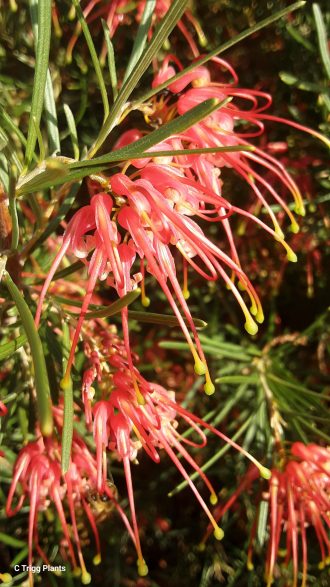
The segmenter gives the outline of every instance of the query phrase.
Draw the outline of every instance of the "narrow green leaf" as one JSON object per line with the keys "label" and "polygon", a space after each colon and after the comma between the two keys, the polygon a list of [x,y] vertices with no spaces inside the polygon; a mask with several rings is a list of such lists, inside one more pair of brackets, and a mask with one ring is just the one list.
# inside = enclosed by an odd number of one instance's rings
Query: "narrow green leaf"
{"label": "narrow green leaf", "polygon": [[[162,325],[170,327],[178,327],[179,325],[177,318],[173,315],[161,314],[139,311],[129,311],[129,318],[137,320],[138,322],[156,324]],[[193,318],[193,321],[197,329],[204,328],[208,325],[206,322],[202,320],[197,318]],[[185,322],[188,323],[187,319],[183,318]]]}
{"label": "narrow green leaf", "polygon": [[144,49],[149,31],[154,10],[156,4],[156,0],[147,0],[143,13],[139,27],[133,46],[131,55],[124,76],[123,83],[125,83],[127,79],[133,70],[141,56]]}
{"label": "narrow green leaf", "polygon": [[114,52],[113,45],[110,38],[110,32],[107,23],[102,19],[101,19],[104,32],[105,39],[107,50],[108,67],[109,69],[110,81],[112,89],[113,101],[115,101],[117,97],[118,93],[118,86],[116,68],[115,57]]}
{"label": "narrow green leaf", "polygon": [[51,155],[59,155],[61,152],[60,140],[58,126],[57,114],[52,80],[50,71],[48,68],[47,72],[45,92],[44,101],[44,116],[46,123],[47,127],[48,145],[48,153]]}
{"label": "narrow green leaf", "polygon": [[[61,460],[61,468],[63,475],[68,471],[70,464],[71,451],[73,434],[73,424],[74,414],[72,381],[71,376],[62,379],[62,385],[61,385],[63,392],[64,404],[62,437]],[[65,374],[67,366],[70,349],[70,331],[67,323],[63,321],[63,335],[62,339],[63,343],[63,378]]]}
{"label": "narrow green leaf", "polygon": [[15,353],[17,349],[21,348],[27,341],[27,337],[26,334],[22,334],[15,338],[15,339],[0,345],[0,360],[8,359],[9,358]]}
{"label": "narrow green leaf", "polygon": [[228,103],[230,98],[220,101],[216,99],[209,99],[192,108],[184,114],[166,123],[157,129],[139,139],[135,142],[107,154],[93,159],[92,161],[88,160],[76,162],[70,164],[70,170],[85,167],[91,167],[91,165],[98,165],[121,160],[121,157],[129,158],[138,157],[139,153],[143,153],[155,145],[165,140],[171,136],[185,131]]}
{"label": "narrow green leaf", "polygon": [[21,548],[26,546],[26,545],[25,541],[20,540],[10,535],[0,532],[0,542],[14,548]]}
{"label": "narrow green leaf", "polygon": [[265,500],[261,500],[259,508],[259,513],[257,527],[257,538],[258,544],[262,547],[265,542],[267,534],[267,527],[269,507],[269,503]]}
{"label": "narrow green leaf", "polygon": [[151,40],[147,47],[141,56],[134,69],[122,87],[114,104],[110,114],[105,121],[103,126],[89,154],[89,158],[93,157],[102,145],[110,132],[117,124],[124,109],[127,100],[154,58],[160,49],[186,8],[187,0],[173,0],[166,14],[154,32]]}
{"label": "narrow green leaf", "polygon": [[142,156],[150,157],[150,153],[145,153],[146,150],[173,135],[184,131],[205,118],[213,112],[228,103],[228,99],[220,102],[212,98],[196,106],[184,114],[165,124],[158,129],[143,137],[134,143],[111,152],[103,156],[96,158],[91,161],[87,160],[70,163],[71,160],[61,157],[48,159],[30,173],[20,179],[17,185],[16,193],[19,196],[32,191],[40,190],[55,186],[62,183],[77,181],[84,177],[103,170],[107,168],[110,163],[128,160]]}
{"label": "narrow green leaf", "polygon": [[330,398],[326,396],[321,393],[314,392],[310,390],[301,384],[286,380],[277,376],[272,373],[268,373],[267,378],[284,386],[285,387],[295,390],[301,394],[312,397],[316,399],[322,400],[326,400],[330,401]]}
{"label": "narrow green leaf", "polygon": [[[234,355],[231,351],[227,350],[217,349],[213,347],[203,344],[203,351],[208,354],[217,358],[221,358],[221,357],[234,359],[243,362],[250,363],[251,357],[247,355],[241,354]],[[160,348],[176,350],[189,350],[188,344],[184,342],[178,341],[160,341],[159,344]]]}
{"label": "narrow green leaf", "polygon": [[34,374],[38,409],[38,413],[41,433],[45,436],[51,436],[53,429],[53,421],[49,382],[42,344],[30,310],[22,295],[6,270],[3,275],[3,281],[16,305],[21,318],[28,342],[30,346],[34,370]]}
{"label": "narrow green leaf", "polygon": [[74,117],[71,110],[69,106],[65,102],[64,107],[64,111],[66,118],[69,130],[72,146],[74,159],[78,160],[80,156],[77,131]]}
{"label": "narrow green leaf", "polygon": [[89,312],[86,314],[86,318],[102,318],[112,316],[120,312],[121,310],[129,305],[137,299],[141,295],[141,290],[138,288],[133,291],[126,294],[126,295],[107,306],[95,311]]}
{"label": "narrow green leaf", "polygon": [[[12,559],[11,564],[11,568],[15,567],[15,565],[27,560],[29,549],[27,545]],[[20,579],[21,579],[27,575],[27,571],[25,571],[16,576],[15,574],[15,582]]]}
{"label": "narrow green leaf", "polygon": [[313,52],[314,48],[312,44],[302,35],[298,29],[293,27],[291,24],[287,24],[286,28],[291,37],[299,43],[306,49],[309,51]]}
{"label": "narrow green leaf", "polygon": [[52,280],[61,279],[81,269],[85,266],[84,265],[81,261],[77,261],[65,268],[56,272]]}
{"label": "narrow green leaf", "polygon": [[300,417],[300,415],[297,419],[301,425],[302,426],[306,428],[315,435],[320,437],[327,441],[328,444],[330,441],[330,435],[325,433],[324,431],[319,428],[319,426],[314,425],[307,421],[305,417]]}
{"label": "narrow green leaf", "polygon": [[23,146],[26,147],[27,142],[25,137],[6,111],[0,106],[0,120],[5,128],[9,131],[13,132],[16,135]]}
{"label": "narrow green leaf", "polygon": [[12,223],[11,251],[16,251],[18,247],[19,241],[19,225],[17,209],[16,202],[15,189],[17,169],[12,165],[11,170],[9,189],[9,212],[11,217]]}
{"label": "narrow green leaf", "polygon": [[109,103],[106,89],[101,67],[89,29],[80,6],[79,0],[72,0],[75,7],[77,16],[87,43],[93,65],[97,79],[101,95],[104,111],[104,117],[106,120],[109,115]]}
{"label": "narrow green leaf", "polygon": [[225,350],[230,351],[233,353],[240,354],[246,353],[256,357],[261,356],[261,352],[258,348],[251,344],[247,346],[237,345],[239,344],[231,343],[226,341],[220,340],[216,337],[211,338],[211,337],[204,334],[203,333],[200,337],[202,344],[206,344],[211,347],[212,346],[221,350]]}
{"label": "narrow green leaf", "polygon": [[313,13],[315,21],[316,28],[319,48],[320,54],[324,67],[328,79],[330,79],[330,55],[327,36],[326,28],[322,13],[320,7],[317,3],[313,3]]}
{"label": "narrow green leaf", "polygon": [[250,384],[254,384],[258,382],[258,376],[254,374],[250,375],[233,375],[223,376],[216,379],[215,380],[216,383],[225,384],[239,384],[243,383]]}
{"label": "narrow green leaf", "polygon": [[194,70],[197,67],[204,64],[214,57],[224,52],[258,31],[266,27],[289,14],[289,13],[301,8],[306,4],[306,0],[301,0],[269,16],[235,36],[226,42],[218,46],[204,56],[200,58],[171,78],[154,88],[146,92],[139,98],[138,103],[144,102],[162,90],[166,88],[174,82],[180,79],[189,72]]}
{"label": "narrow green leaf", "polygon": [[49,58],[51,31],[51,14],[52,4],[51,0],[38,1],[38,30],[42,32],[38,37],[37,41],[35,70],[32,97],[30,116],[29,120],[28,135],[25,156],[25,163],[27,169],[32,161],[34,153],[37,136],[35,125],[39,128],[43,107]]}
{"label": "narrow green leaf", "polygon": [[35,126],[35,130],[39,149],[39,154],[38,159],[43,162],[46,156],[46,151],[40,127],[35,119],[35,117],[33,117],[33,121]]}

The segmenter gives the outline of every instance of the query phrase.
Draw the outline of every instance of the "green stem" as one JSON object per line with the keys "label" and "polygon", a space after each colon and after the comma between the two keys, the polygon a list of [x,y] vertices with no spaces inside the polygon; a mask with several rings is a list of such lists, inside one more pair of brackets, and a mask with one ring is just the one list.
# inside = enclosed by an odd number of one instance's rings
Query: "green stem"
{"label": "green stem", "polygon": [[49,382],[44,354],[42,344],[30,310],[24,298],[6,270],[3,275],[3,281],[16,305],[30,346],[34,370],[35,385],[37,397],[38,416],[39,420],[41,433],[45,436],[50,436],[53,431],[53,424],[52,407]]}
{"label": "green stem", "polygon": [[[64,413],[62,435],[61,469],[63,474],[64,474],[69,470],[72,443],[73,433],[73,420],[74,416],[73,399],[73,394],[72,381],[71,376],[62,380],[62,386],[64,401]],[[68,324],[64,321],[63,328],[63,376],[65,375],[68,361],[67,355],[70,345],[70,334]]]}
{"label": "green stem", "polygon": [[12,222],[12,227],[11,250],[16,251],[18,247],[19,241],[19,225],[17,212],[15,191],[16,183],[16,175],[14,166],[12,166],[12,173],[10,181],[9,198],[9,210]]}

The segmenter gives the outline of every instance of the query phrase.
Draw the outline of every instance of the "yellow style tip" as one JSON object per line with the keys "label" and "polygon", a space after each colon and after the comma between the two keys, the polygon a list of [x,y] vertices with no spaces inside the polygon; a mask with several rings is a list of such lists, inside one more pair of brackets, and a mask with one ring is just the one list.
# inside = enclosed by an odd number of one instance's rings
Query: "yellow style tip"
{"label": "yellow style tip", "polygon": [[213,395],[215,391],[215,387],[212,381],[207,381],[204,386],[204,388],[203,388],[206,395]]}
{"label": "yellow style tip", "polygon": [[148,575],[148,567],[144,559],[138,559],[137,563],[138,571],[139,576],[144,577]]}
{"label": "yellow style tip", "polygon": [[190,291],[187,289],[186,289],[182,291],[184,299],[187,300],[190,298]]}
{"label": "yellow style tip", "polygon": [[260,306],[260,309],[259,307],[255,316],[257,322],[260,324],[264,322],[264,315],[263,310]]}
{"label": "yellow style tip", "polygon": [[254,566],[252,562],[251,561],[247,561],[247,567],[248,571],[252,571],[254,570]]}
{"label": "yellow style tip", "polygon": [[260,466],[259,469],[260,474],[262,478],[268,480],[270,479],[272,475],[271,470],[266,467],[262,466]]}
{"label": "yellow style tip", "polygon": [[90,573],[85,570],[82,574],[81,577],[81,581],[83,585],[87,585],[91,583],[92,578]]}
{"label": "yellow style tip", "polygon": [[221,541],[223,539],[224,535],[224,531],[218,525],[215,529],[213,534],[214,534],[215,539]]}
{"label": "yellow style tip", "polygon": [[194,370],[197,375],[204,375],[206,372],[206,366],[202,360],[198,358],[196,358],[194,366]]}
{"label": "yellow style tip", "polygon": [[210,501],[211,505],[215,506],[218,502],[218,498],[216,494],[214,493],[213,492],[210,496]]}
{"label": "yellow style tip", "polygon": [[292,233],[297,234],[299,231],[299,226],[297,222],[292,222],[290,226],[290,229]]}
{"label": "yellow style tip", "polygon": [[151,301],[149,297],[145,296],[141,299],[142,306],[147,308],[148,307],[150,306]]}
{"label": "yellow style tip", "polygon": [[98,566],[101,562],[101,554],[98,554],[94,556],[93,561],[94,566]]}
{"label": "yellow style tip", "polygon": [[246,330],[251,336],[255,335],[258,331],[258,327],[255,321],[251,318],[249,319],[247,319],[244,325],[244,326]]}
{"label": "yellow style tip", "polygon": [[306,213],[306,211],[303,203],[301,202],[296,204],[294,210],[295,208],[295,213],[300,216],[304,217]]}
{"label": "yellow style tip", "polygon": [[287,259],[291,262],[292,262],[296,263],[298,259],[297,256],[292,249],[289,248],[287,251]]}

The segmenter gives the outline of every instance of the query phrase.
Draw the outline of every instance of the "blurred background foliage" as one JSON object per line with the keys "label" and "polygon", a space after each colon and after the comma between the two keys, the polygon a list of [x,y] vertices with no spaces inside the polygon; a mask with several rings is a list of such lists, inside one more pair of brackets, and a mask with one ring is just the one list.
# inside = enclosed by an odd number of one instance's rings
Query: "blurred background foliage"
{"label": "blurred background foliage", "polygon": [[[330,264],[329,229],[330,178],[326,151],[315,139],[281,125],[270,124],[263,144],[285,142],[290,148],[279,154],[296,179],[307,205],[307,215],[301,221],[300,233],[291,237],[291,245],[298,255],[298,264],[288,264],[278,246],[253,226],[236,225],[237,245],[245,269],[263,299],[266,318],[258,334],[251,339],[242,330],[235,302],[222,285],[204,282],[195,274],[189,284],[191,313],[209,323],[200,336],[218,386],[216,394],[209,398],[200,393],[201,382],[195,379],[186,346],[175,329],[132,322],[136,349],[142,357],[140,367],[143,374],[174,390],[187,407],[221,428],[270,467],[278,462],[278,442],[285,448],[288,442],[297,440],[330,444],[329,410],[330,380],[329,268]],[[255,570],[249,574],[245,568],[250,528],[255,515],[255,496],[261,484],[241,498],[235,508],[224,520],[225,539],[220,543],[209,540],[203,550],[199,545],[205,531],[205,518],[184,484],[179,485],[177,472],[165,456],[157,467],[142,456],[138,467],[134,467],[135,493],[145,557],[150,569],[149,577],[136,580],[133,547],[125,536],[115,515],[101,520],[104,558],[103,566],[93,570],[93,584],[130,587],[209,587],[218,585],[259,587],[263,585],[264,545],[267,540],[267,526],[260,526],[254,560]],[[329,72],[320,47],[324,42],[317,27],[311,1],[303,9],[252,36],[225,53],[225,57],[239,73],[241,87],[253,87],[273,94],[273,113],[328,133],[330,120]],[[67,60],[67,46],[75,27],[70,1],[58,1],[58,27],[53,35],[50,66],[58,112],[60,134],[65,155],[74,156],[64,104],[68,104],[75,120],[81,147],[92,144],[101,121],[101,105],[94,72],[84,40],[79,38],[70,64]],[[15,120],[22,132],[26,133],[35,62],[28,3],[11,1],[3,3],[0,18],[0,118],[4,142],[16,141],[9,120]],[[208,48],[227,40],[262,18],[288,5],[286,1],[220,0],[201,0],[191,5],[206,35]],[[6,439],[6,458],[14,462],[14,447],[30,438],[33,428],[26,391],[31,382],[24,376],[25,352],[22,348],[6,361],[0,375],[0,397],[12,411],[0,432],[0,440]],[[240,456],[210,437],[207,448],[196,453],[196,461],[205,468],[223,500],[232,494],[248,466]],[[3,566],[26,560],[26,507],[15,518],[8,520],[0,513],[0,559]],[[123,74],[129,53],[126,46],[133,43],[135,23],[129,20],[116,34],[116,60],[119,77]],[[51,524],[52,512],[48,510],[42,513],[39,527],[40,539],[47,543],[51,561],[58,561],[58,526]],[[49,371],[55,373],[61,364],[61,350],[52,331],[46,326],[41,334],[48,352],[47,359]],[[329,570],[319,570],[317,548],[311,543],[308,585],[329,586]],[[229,169],[225,171],[225,190],[233,198],[244,198],[245,187]],[[189,62],[184,39],[177,32],[170,37],[171,49]],[[153,311],[163,312],[165,298],[151,286],[147,293],[152,299]],[[75,585],[69,573],[60,580],[50,573],[42,579],[44,585]],[[3,506],[11,474],[9,466],[1,471],[0,501]],[[125,484],[120,467],[114,463],[111,469],[120,493],[125,496]],[[5,146],[0,155],[1,181],[6,185],[6,163],[11,151]],[[90,27],[96,47],[101,50],[103,35],[95,21]],[[330,21],[329,5],[325,0],[318,3],[327,27]],[[1,307],[2,324],[9,325],[14,310]],[[33,271],[33,263],[42,266],[42,257],[37,251],[26,271]],[[86,532],[86,560],[93,557],[89,536]],[[289,584],[286,576],[275,581],[281,587]],[[15,585],[24,584],[25,573],[15,578]],[[84,188],[77,194],[80,204],[84,202]],[[78,376],[75,393],[78,401],[80,391]],[[214,227],[213,238],[221,238]]]}

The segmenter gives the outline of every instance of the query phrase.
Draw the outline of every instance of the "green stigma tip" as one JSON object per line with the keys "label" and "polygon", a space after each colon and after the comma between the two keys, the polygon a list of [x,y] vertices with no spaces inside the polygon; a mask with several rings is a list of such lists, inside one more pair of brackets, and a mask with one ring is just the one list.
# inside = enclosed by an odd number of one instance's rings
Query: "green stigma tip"
{"label": "green stigma tip", "polygon": [[215,506],[218,502],[218,498],[216,494],[211,494],[210,497],[210,501],[211,505]]}
{"label": "green stigma tip", "polygon": [[199,552],[204,552],[206,548],[205,542],[204,544],[203,542],[199,544],[198,547]]}
{"label": "green stigma tip", "polygon": [[93,560],[93,564],[96,566],[98,566],[101,562],[101,556],[102,555],[98,554],[94,556]]}
{"label": "green stigma tip", "polygon": [[81,581],[83,585],[87,585],[91,583],[91,574],[86,571],[82,572]]}
{"label": "green stigma tip", "polygon": [[254,303],[253,305],[251,305],[250,309],[250,313],[254,316],[256,316],[258,311],[257,307]]}
{"label": "green stigma tip", "polygon": [[199,358],[195,360],[194,369],[195,373],[198,375],[204,375],[206,372],[206,366]]}
{"label": "green stigma tip", "polygon": [[254,335],[258,332],[258,327],[257,325],[252,318],[251,319],[247,319],[244,325],[246,330],[248,333],[249,334],[253,336]]}
{"label": "green stigma tip", "polygon": [[261,477],[267,480],[269,480],[270,479],[272,475],[271,471],[267,467],[261,466],[260,465],[259,470]]}
{"label": "green stigma tip", "polygon": [[148,567],[145,562],[144,559],[140,560],[140,558],[137,562],[138,572],[139,576],[143,577],[147,575],[148,573]]}
{"label": "green stigma tip", "polygon": [[295,234],[297,234],[299,231],[299,225],[295,222],[293,222],[290,227],[291,232]]}
{"label": "green stigma tip", "polygon": [[214,394],[215,390],[215,388],[214,384],[210,381],[209,381],[205,383],[204,388],[204,392],[207,394],[205,395],[210,395]]}
{"label": "green stigma tip", "polygon": [[247,567],[248,571],[252,571],[254,570],[254,566],[252,562],[251,561],[247,561]]}
{"label": "green stigma tip", "polygon": [[73,576],[76,577],[80,577],[81,573],[81,568],[79,567],[75,567],[73,570]]}
{"label": "green stigma tip", "polygon": [[259,324],[263,323],[264,321],[264,314],[262,308],[259,308],[255,316],[256,319]]}
{"label": "green stigma tip", "polygon": [[184,299],[187,300],[190,298],[190,291],[188,290],[183,290],[183,293],[182,291]]}
{"label": "green stigma tip", "polygon": [[221,528],[217,526],[214,531],[214,536],[216,539],[217,540],[222,540],[224,536],[224,532]]}
{"label": "green stigma tip", "polygon": [[296,214],[301,216],[305,216],[306,213],[305,208],[303,204],[296,204],[295,209]]}
{"label": "green stigma tip", "polygon": [[149,307],[151,302],[149,297],[146,296],[141,299],[141,304],[142,302],[143,307]]}
{"label": "green stigma tip", "polygon": [[297,262],[297,255],[290,249],[288,249],[287,254],[287,259],[291,262]]}

